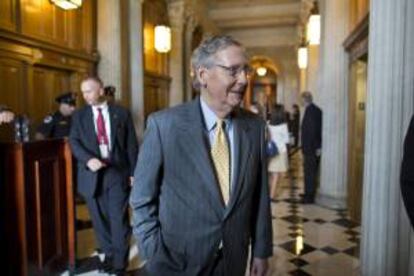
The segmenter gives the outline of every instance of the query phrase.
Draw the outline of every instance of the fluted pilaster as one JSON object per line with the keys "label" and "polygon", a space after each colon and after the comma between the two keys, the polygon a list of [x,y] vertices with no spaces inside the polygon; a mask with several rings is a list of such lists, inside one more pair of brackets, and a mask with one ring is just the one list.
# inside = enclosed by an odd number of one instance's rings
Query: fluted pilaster
{"label": "fluted pilaster", "polygon": [[117,88],[116,98],[120,99],[122,95],[123,91],[121,75],[122,72],[121,61],[121,1],[117,0],[99,0],[97,5],[98,13],[98,18],[97,29],[98,35],[97,44],[100,55],[100,60],[98,66],[98,72],[105,84],[113,85]]}
{"label": "fluted pilaster", "polygon": [[135,127],[137,131],[139,139],[142,138],[144,129],[144,75],[143,52],[143,28],[142,24],[143,20],[142,7],[144,0],[129,0],[129,43],[130,65],[131,102],[131,111],[134,121]]}
{"label": "fluted pilaster", "polygon": [[399,173],[402,154],[402,143],[409,119],[413,111],[414,99],[414,2],[410,0],[373,0],[370,5],[369,50],[367,104],[363,201],[361,260],[362,264],[362,275],[373,275],[377,276],[386,275],[409,275],[410,267],[412,272],[412,257],[413,251],[410,247],[410,229],[401,200],[399,185]]}
{"label": "fluted pilaster", "polygon": [[184,40],[183,42],[184,34],[185,12],[186,2],[183,0],[172,2],[168,4],[168,10],[171,28],[172,40],[172,48],[170,54],[170,75],[172,79],[170,87],[170,106],[174,106],[184,101],[184,80],[183,76],[184,72]]}
{"label": "fluted pilaster", "polygon": [[319,103],[323,112],[323,142],[322,147],[320,187],[317,199],[317,203],[333,208],[344,208],[346,200],[347,180],[347,106],[348,91],[347,89],[348,62],[348,58],[342,45],[348,33],[348,11],[349,5],[346,1],[338,0],[329,0],[327,1],[321,1],[322,23],[321,50],[320,83],[319,96],[318,94]]}

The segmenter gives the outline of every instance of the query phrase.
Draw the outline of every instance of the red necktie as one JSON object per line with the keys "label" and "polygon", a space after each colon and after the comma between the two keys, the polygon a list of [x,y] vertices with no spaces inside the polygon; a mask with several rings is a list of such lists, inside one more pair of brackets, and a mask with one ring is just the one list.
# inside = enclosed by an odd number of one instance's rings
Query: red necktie
{"label": "red necktie", "polygon": [[97,121],[96,119],[97,128],[97,132],[98,144],[101,145],[109,145],[107,133],[106,131],[104,118],[102,112],[102,108],[97,108],[98,112]]}

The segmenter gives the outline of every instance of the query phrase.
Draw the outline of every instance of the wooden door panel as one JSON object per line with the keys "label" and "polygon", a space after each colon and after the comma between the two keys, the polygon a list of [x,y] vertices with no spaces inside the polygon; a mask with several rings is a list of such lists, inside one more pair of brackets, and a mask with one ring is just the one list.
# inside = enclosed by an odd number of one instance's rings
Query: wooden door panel
{"label": "wooden door panel", "polygon": [[21,100],[24,99],[24,87],[23,87],[25,71],[23,63],[15,60],[4,58],[0,58],[0,80],[1,86],[0,99],[0,103],[6,105],[18,113],[24,113],[24,102]]}
{"label": "wooden door panel", "polygon": [[16,8],[15,10],[16,4],[16,0],[3,0],[1,1],[0,2],[0,28],[6,29],[9,30],[15,30],[16,28]]}

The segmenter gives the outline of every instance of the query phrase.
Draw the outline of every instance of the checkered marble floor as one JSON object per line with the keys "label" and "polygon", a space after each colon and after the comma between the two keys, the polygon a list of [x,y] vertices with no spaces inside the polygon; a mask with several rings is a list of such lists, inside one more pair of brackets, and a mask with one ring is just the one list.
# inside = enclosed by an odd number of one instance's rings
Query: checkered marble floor
{"label": "checkered marble floor", "polygon": [[297,153],[292,156],[290,178],[286,177],[279,185],[276,200],[272,201],[273,236],[274,254],[270,261],[270,275],[306,275],[335,276],[344,275],[348,276],[359,275],[359,257],[360,225],[349,218],[346,210],[333,210],[313,204],[299,204],[303,190],[303,177],[301,167],[301,155]]}
{"label": "checkered marble floor", "polygon": [[[359,254],[360,228],[359,224],[350,220],[346,210],[332,210],[313,204],[304,205],[299,203],[300,195],[303,191],[303,177],[301,167],[301,158],[300,153],[296,153],[290,158],[291,168],[290,176],[283,179],[279,185],[276,200],[272,201],[273,243],[274,255],[270,260],[270,268],[269,275],[275,276],[284,275],[303,275],[338,276],[342,275],[349,276],[359,275]],[[97,245],[88,212],[85,204],[77,204],[77,266],[76,275],[88,276],[97,275],[108,275],[98,272],[97,267],[103,255],[96,251]],[[130,260],[128,270],[129,275],[140,276],[144,275],[142,268],[144,264],[139,258],[135,241],[131,240]],[[67,271],[61,275],[69,275]]]}

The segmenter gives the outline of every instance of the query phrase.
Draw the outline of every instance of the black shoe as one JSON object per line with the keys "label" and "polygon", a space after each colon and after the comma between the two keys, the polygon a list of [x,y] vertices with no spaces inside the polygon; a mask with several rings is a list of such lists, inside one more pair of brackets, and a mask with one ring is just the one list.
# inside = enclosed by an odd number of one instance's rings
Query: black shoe
{"label": "black shoe", "polygon": [[99,272],[111,273],[114,269],[112,263],[112,258],[110,257],[105,257],[104,261],[100,263]]}

